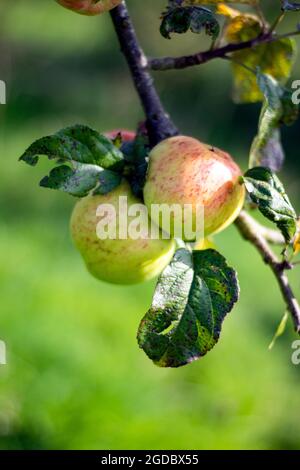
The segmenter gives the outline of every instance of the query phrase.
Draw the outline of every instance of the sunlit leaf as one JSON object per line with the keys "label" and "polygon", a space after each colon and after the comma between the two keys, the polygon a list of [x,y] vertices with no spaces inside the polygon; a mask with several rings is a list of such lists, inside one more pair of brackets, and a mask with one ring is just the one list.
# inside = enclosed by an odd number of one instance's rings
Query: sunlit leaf
{"label": "sunlit leaf", "polygon": [[271,343],[270,344],[268,349],[271,350],[272,350],[278,338],[284,334],[289,316],[288,312],[285,312],[285,313],[276,331]]}

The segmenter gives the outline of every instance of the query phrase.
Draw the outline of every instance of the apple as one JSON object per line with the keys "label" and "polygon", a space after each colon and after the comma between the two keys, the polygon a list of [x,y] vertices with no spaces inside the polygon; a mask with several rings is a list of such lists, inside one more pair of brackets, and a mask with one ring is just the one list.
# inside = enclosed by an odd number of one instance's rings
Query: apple
{"label": "apple", "polygon": [[[197,237],[194,232],[193,238],[186,236],[181,237],[188,241],[193,241],[223,230],[233,222],[238,215],[244,203],[245,189],[241,181],[241,170],[228,153],[203,143],[191,137],[183,136],[177,136],[166,139],[153,148],[149,155],[149,166],[144,191],[144,201],[152,218],[151,205],[165,205],[169,206],[176,204],[183,210],[186,204],[191,209],[190,215],[183,219],[183,230],[185,225],[196,226],[196,220],[198,205],[204,208],[203,233]],[[175,227],[174,215],[171,214],[169,233],[174,236]],[[160,217],[152,219],[165,230]]]}
{"label": "apple", "polygon": [[192,249],[198,251],[203,251],[209,249],[215,249],[216,251],[216,246],[214,242],[211,238],[207,237],[209,238],[204,238],[197,241]]}
{"label": "apple", "polygon": [[113,140],[117,138],[117,136],[121,134],[122,140],[123,143],[132,142],[136,137],[136,133],[133,131],[132,131],[125,129],[119,129],[115,130],[109,131],[105,133],[105,136],[112,140]]}
{"label": "apple", "polygon": [[58,3],[66,8],[83,15],[94,16],[110,10],[120,4],[122,0],[56,0]]}
{"label": "apple", "polygon": [[[96,211],[100,205],[109,204],[116,209],[117,216],[116,221],[117,228],[120,224],[119,208],[120,196],[127,196],[128,209],[135,204],[143,204],[132,193],[128,182],[124,180],[116,189],[105,195],[90,195],[79,200],[76,204],[71,217],[71,232],[74,243],[82,256],[90,273],[100,280],[116,284],[133,284],[148,280],[158,275],[165,268],[172,258],[175,251],[175,242],[171,239],[150,239],[150,225],[143,238],[137,239],[128,238],[104,239],[97,237],[97,226],[100,221]],[[135,218],[126,215],[128,224]]]}

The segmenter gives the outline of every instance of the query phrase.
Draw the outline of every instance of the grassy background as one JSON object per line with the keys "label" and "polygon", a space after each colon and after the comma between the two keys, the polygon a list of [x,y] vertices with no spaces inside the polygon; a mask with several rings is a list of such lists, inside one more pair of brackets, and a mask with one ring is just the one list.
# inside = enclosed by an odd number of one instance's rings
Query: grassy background
{"label": "grassy background", "polygon": [[[0,367],[0,448],[5,449],[265,449],[298,449],[300,445],[300,368],[291,364],[291,341],[296,338],[290,325],[271,353],[267,348],[284,311],[284,306],[273,277],[252,248],[241,240],[233,227],[217,237],[217,244],[232,266],[238,269],[241,286],[241,301],[225,322],[221,342],[208,356],[182,369],[164,370],[155,367],[138,348],[135,337],[139,321],[150,305],[154,282],[132,287],[116,287],[97,282],[85,270],[79,256],[71,244],[68,227],[69,217],[74,201],[66,195],[40,189],[37,181],[50,168],[47,161],[34,170],[16,162],[17,158],[34,139],[74,123],[84,123],[103,131],[118,127],[134,128],[142,114],[111,26],[109,15],[98,18],[84,18],[59,8],[54,1],[1,1],[0,78],[8,84],[8,105],[0,107],[0,260],[0,336],[8,346],[8,365]],[[220,60],[192,70],[156,74],[155,78],[164,102],[183,132],[228,149],[245,169],[249,147],[256,130],[259,106],[235,106],[230,99],[231,80],[229,65]],[[158,35],[159,15],[166,0],[129,1],[138,32],[149,55],[193,52],[205,46],[205,38],[190,34],[167,41]],[[283,132],[287,153],[287,168],[282,178],[289,189],[295,205],[299,211],[299,124]],[[273,2],[263,0],[271,19],[276,13]],[[299,17],[290,15],[283,29],[293,25]],[[295,272],[293,281],[296,292],[300,297],[299,278]],[[299,78],[299,62],[295,69],[295,78]]]}

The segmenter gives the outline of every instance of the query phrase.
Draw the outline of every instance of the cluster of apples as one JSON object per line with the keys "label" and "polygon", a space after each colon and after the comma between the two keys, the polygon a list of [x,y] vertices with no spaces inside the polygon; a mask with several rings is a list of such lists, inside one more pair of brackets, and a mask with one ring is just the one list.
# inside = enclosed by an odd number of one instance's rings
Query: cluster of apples
{"label": "cluster of apples", "polygon": [[[244,203],[245,190],[241,180],[241,170],[228,154],[216,148],[204,144],[193,138],[185,136],[176,136],[163,141],[153,148],[149,155],[149,164],[144,192],[144,202],[151,215],[151,204],[178,204],[182,207],[188,203],[194,209],[200,203],[204,208],[204,238],[225,229],[238,215]],[[117,188],[105,195],[90,195],[79,200],[75,206],[71,219],[71,231],[74,242],[81,254],[90,273],[101,280],[117,284],[132,284],[148,280],[158,275],[168,265],[174,254],[176,245],[171,232],[169,239],[152,239],[149,232],[148,236],[137,240],[129,239],[99,239],[96,232],[97,220],[97,207],[102,204],[112,204],[119,214],[119,196],[127,196],[128,206],[142,202],[132,193],[129,183],[124,179]],[[113,131],[106,135],[112,139],[120,132],[124,143],[135,139],[135,133],[126,131]],[[207,249],[207,243],[203,239],[198,241],[197,249]],[[193,209],[190,216],[194,218],[196,214]]]}
{"label": "cluster of apples", "polygon": [[[179,204],[182,208],[188,204],[192,206],[191,220],[183,221],[191,226],[195,223],[197,205],[204,207],[204,237],[208,236],[224,229],[234,221],[241,209],[244,202],[245,190],[240,182],[241,170],[228,154],[216,148],[206,145],[191,137],[178,136],[167,139],[156,146],[149,155],[149,165],[146,183],[144,189],[144,202],[150,215],[152,204],[167,205]],[[120,196],[127,196],[128,210],[132,205],[142,203],[132,192],[129,183],[124,179],[116,189],[105,195],[90,195],[79,200],[75,206],[71,219],[71,231],[74,242],[81,254],[89,271],[98,279],[117,284],[132,284],[148,280],[158,275],[165,268],[172,258],[176,248],[176,244],[171,230],[169,239],[152,239],[149,231],[146,237],[136,240],[128,239],[99,239],[96,232],[97,220],[97,208],[103,204],[111,204],[118,215]],[[106,12],[121,4],[122,0],[55,0],[62,6],[80,14],[92,16]],[[128,131],[112,131],[106,135],[113,140],[121,132],[123,142],[129,142],[135,139],[135,133]],[[196,249],[204,249],[210,246],[205,238],[197,241]],[[153,221],[160,226],[160,220]]]}

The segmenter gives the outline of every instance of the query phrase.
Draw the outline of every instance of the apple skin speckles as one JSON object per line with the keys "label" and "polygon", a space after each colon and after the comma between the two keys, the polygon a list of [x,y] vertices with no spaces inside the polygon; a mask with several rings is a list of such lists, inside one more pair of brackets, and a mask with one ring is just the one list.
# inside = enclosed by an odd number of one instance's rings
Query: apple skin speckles
{"label": "apple skin speckles", "polygon": [[165,140],[156,146],[149,155],[149,165],[146,183],[144,189],[144,199],[149,212],[152,204],[178,204],[182,206],[186,204],[191,204],[193,208],[193,220],[196,215],[194,209],[198,203],[204,207],[204,235],[207,236],[225,229],[238,215],[244,203],[245,193],[245,188],[240,182],[241,170],[228,153],[216,148],[202,143],[194,138],[185,136],[177,136]]}

